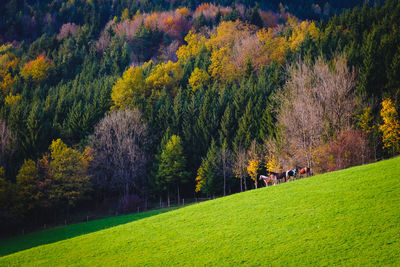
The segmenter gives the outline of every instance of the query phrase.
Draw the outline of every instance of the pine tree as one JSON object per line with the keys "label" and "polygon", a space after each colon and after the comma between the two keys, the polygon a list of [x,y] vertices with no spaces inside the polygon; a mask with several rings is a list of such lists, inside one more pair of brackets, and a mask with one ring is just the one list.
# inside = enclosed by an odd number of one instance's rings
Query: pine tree
{"label": "pine tree", "polygon": [[161,162],[158,169],[158,179],[167,185],[168,197],[168,203],[170,203],[169,194],[171,189],[174,184],[177,190],[177,200],[180,205],[180,185],[186,182],[188,178],[188,174],[186,170],[186,160],[183,154],[183,149],[180,137],[173,134],[161,154]]}

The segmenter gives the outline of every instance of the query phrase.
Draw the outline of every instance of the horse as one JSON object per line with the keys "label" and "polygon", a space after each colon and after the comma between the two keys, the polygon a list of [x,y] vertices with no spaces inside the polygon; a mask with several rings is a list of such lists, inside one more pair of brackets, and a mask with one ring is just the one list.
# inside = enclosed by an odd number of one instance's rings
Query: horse
{"label": "horse", "polygon": [[302,174],[306,174],[307,176],[307,177],[311,175],[311,171],[309,167],[302,167],[296,166],[296,169],[300,177],[302,177]]}
{"label": "horse", "polygon": [[259,180],[263,180],[267,188],[268,186],[268,182],[273,182],[273,185],[276,185],[276,176],[272,175],[267,176],[263,175],[260,175]]}
{"label": "horse", "polygon": [[280,182],[280,179],[285,179],[285,183],[286,181],[286,172],[277,173],[273,172],[269,172],[269,175],[271,175],[275,176],[278,181]]}
{"label": "horse", "polygon": [[297,169],[292,169],[294,170],[290,170],[286,171],[286,180],[290,180],[290,177],[293,177],[294,178],[297,172]]}

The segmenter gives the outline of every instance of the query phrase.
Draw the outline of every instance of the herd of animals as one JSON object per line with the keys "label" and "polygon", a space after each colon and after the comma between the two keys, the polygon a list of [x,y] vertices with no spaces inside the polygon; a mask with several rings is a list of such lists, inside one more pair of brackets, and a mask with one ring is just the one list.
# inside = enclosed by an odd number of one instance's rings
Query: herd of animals
{"label": "herd of animals", "polygon": [[296,168],[292,170],[285,171],[278,173],[272,172],[268,172],[268,175],[260,175],[259,180],[263,180],[265,184],[266,188],[268,185],[268,183],[272,183],[274,185],[283,181],[282,180],[285,182],[289,180],[298,176],[299,177],[303,177],[303,175],[306,175],[307,177],[311,175],[311,169],[308,167],[302,167],[296,166]]}

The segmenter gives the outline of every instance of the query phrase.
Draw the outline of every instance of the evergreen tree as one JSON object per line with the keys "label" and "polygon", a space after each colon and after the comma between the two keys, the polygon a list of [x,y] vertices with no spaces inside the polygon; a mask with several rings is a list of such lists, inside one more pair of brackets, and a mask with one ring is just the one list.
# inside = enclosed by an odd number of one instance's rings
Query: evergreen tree
{"label": "evergreen tree", "polygon": [[175,135],[172,135],[161,154],[161,161],[158,170],[158,180],[162,183],[166,184],[168,195],[168,203],[170,203],[169,193],[173,186],[175,186],[177,191],[177,201],[180,205],[180,186],[188,181],[188,174],[186,170],[186,160],[183,154],[183,149],[180,137]]}

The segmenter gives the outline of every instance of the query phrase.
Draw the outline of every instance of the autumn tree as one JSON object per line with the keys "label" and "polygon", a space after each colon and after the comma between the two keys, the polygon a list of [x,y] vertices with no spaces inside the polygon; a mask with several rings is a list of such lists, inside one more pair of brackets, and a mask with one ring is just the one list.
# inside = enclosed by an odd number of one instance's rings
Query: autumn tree
{"label": "autumn tree", "polygon": [[304,62],[299,62],[289,70],[289,78],[281,95],[280,96],[281,104],[278,116],[278,122],[282,127],[282,131],[283,137],[287,139],[289,147],[292,149],[300,164],[312,165],[312,158],[313,150],[322,143],[324,138],[328,139],[337,135],[343,129],[350,127],[350,120],[353,114],[355,105],[355,97],[353,89],[355,84],[355,72],[347,67],[347,62],[344,56],[338,56],[333,61],[333,67],[329,67],[328,63],[319,58],[312,67]]}
{"label": "autumn tree", "polygon": [[4,45],[0,46],[0,90],[1,88],[3,94],[7,94],[11,88],[15,83],[16,79],[15,74],[13,73],[17,67],[19,63],[19,60],[12,51],[13,49],[12,45],[8,45]]}
{"label": "autumn tree", "polygon": [[177,91],[176,88],[181,80],[183,76],[183,72],[181,67],[179,63],[174,63],[169,61],[166,63],[162,63],[158,65],[154,68],[146,79],[146,86],[151,90],[157,90],[161,91],[163,89],[175,95]]}
{"label": "autumn tree", "polygon": [[50,59],[45,56],[45,54],[40,54],[37,58],[26,63],[22,68],[20,73],[23,78],[26,79],[32,78],[33,81],[38,82],[47,79],[49,75],[49,71],[54,68],[54,64]]}
{"label": "autumn tree", "polygon": [[64,203],[68,207],[72,207],[88,193],[91,189],[90,177],[88,174],[88,169],[89,161],[91,161],[91,156],[87,150],[82,153],[74,149],[70,148],[59,139],[56,139],[50,146],[50,163],[52,182],[49,194],[49,197],[60,203]]}
{"label": "autumn tree", "polygon": [[196,67],[192,73],[188,81],[189,81],[189,85],[190,85],[193,91],[195,91],[201,88],[207,88],[207,87],[210,83],[210,78],[209,74],[205,71]]}
{"label": "autumn tree", "polygon": [[[49,188],[51,184],[52,180],[48,173],[49,169],[48,160],[47,156],[44,156],[40,163],[37,163],[31,159],[25,160],[23,164],[19,170],[16,178],[16,182],[20,200],[24,207],[23,213],[28,214],[33,211],[38,211],[38,209],[44,209],[50,206],[49,192]],[[46,162],[47,166],[42,165]]]}
{"label": "autumn tree", "polygon": [[145,82],[145,78],[142,69],[139,67],[133,68],[135,67],[131,67],[124,72],[122,78],[119,78],[113,87],[111,94],[111,98],[114,104],[112,108],[125,109],[132,106],[137,103],[140,97],[144,97],[146,93]]}
{"label": "autumn tree", "polygon": [[251,144],[250,148],[248,152],[247,171],[249,177],[253,180],[254,184],[254,188],[258,189],[257,188],[258,186],[258,182],[257,178],[262,161],[260,154],[257,150],[257,145],[254,139]]}
{"label": "autumn tree", "polygon": [[379,126],[379,129],[382,134],[383,148],[386,149],[391,150],[392,154],[393,155],[400,152],[400,125],[398,113],[391,99],[387,98],[388,99],[383,100],[381,104],[382,104],[382,108],[380,114],[384,122],[383,124]]}
{"label": "autumn tree", "polygon": [[140,111],[136,109],[134,110],[123,110],[115,111],[105,116],[96,126],[89,142],[90,146],[93,150],[93,161],[91,165],[91,171],[94,176],[93,180],[97,188],[107,193],[118,192],[122,195],[128,196],[132,191],[138,195],[145,196],[144,188],[145,184],[145,178],[147,173],[146,169],[148,158],[148,129]]}

